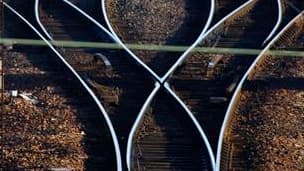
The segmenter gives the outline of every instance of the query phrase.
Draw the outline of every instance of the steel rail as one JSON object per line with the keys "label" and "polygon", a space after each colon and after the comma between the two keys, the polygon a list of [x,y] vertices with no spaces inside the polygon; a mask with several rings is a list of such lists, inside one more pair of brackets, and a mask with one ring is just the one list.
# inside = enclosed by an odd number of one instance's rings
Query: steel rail
{"label": "steel rail", "polygon": [[141,122],[142,124],[143,117],[145,113],[150,105],[157,92],[158,92],[161,87],[161,85],[157,82],[155,82],[155,87],[149,96],[144,103],[144,104],[140,110],[140,111],[135,121],[135,122],[132,127],[128,137],[127,147],[126,158],[127,167],[129,171],[131,171],[131,160],[132,150],[133,142],[133,138],[136,132],[138,124],[139,126]]}
{"label": "steel rail", "polygon": [[[211,146],[208,140],[206,135],[203,130],[198,123],[198,122],[194,116],[185,104],[179,99],[177,95],[174,95],[172,93],[174,93],[170,88],[169,86],[166,86],[166,90],[169,91],[170,94],[172,94],[175,99],[180,103],[190,117],[191,119],[194,123],[205,143],[211,161],[211,165],[214,171],[215,165],[215,158],[211,148]],[[139,126],[141,119],[142,116],[149,106],[150,105],[144,105],[141,110],[139,114],[137,119],[136,120],[134,125],[133,123],[132,129],[134,129],[134,131],[131,130],[131,133],[129,134],[130,140],[128,138],[128,143],[127,152],[126,157],[127,155],[127,166],[129,169],[130,171],[130,166],[131,162],[130,159],[131,155],[131,151],[133,136],[137,127]],[[70,5],[79,12],[90,20],[99,27],[101,28],[101,27],[105,28],[102,25],[93,18],[87,14],[79,8],[73,4],[66,0],[62,0],[64,1]],[[149,96],[145,103],[145,104],[149,104],[153,99],[155,95],[158,92],[159,88],[155,89],[155,93],[153,96]],[[161,86],[162,85],[158,83],[154,83],[157,85]]]}
{"label": "steel rail", "polygon": [[[218,22],[205,33],[206,34],[199,39],[201,40],[197,40],[196,44],[193,47],[190,51],[185,51],[185,52],[178,60],[169,70],[162,79],[162,81],[164,81],[168,79],[180,65],[182,65],[183,62],[191,51],[193,49],[198,45],[204,40],[208,38],[208,36],[212,36],[212,32],[215,32],[216,29],[221,27],[219,26],[225,23],[224,22],[229,18],[232,17],[242,10],[243,9],[247,7],[253,3],[255,3],[260,0],[249,0],[243,4],[239,7],[227,15]],[[265,40],[264,42],[266,41],[273,36],[273,35],[278,28],[277,24],[279,23],[277,21],[277,23],[274,27],[269,35]],[[278,21],[280,22],[282,21],[280,20]],[[278,17],[279,19],[281,18],[279,17]]]}
{"label": "steel rail", "polygon": [[1,1],[4,6],[6,7],[17,16],[35,32],[49,47],[65,65],[73,74],[79,81],[93,99],[97,105],[100,111],[101,111],[106,122],[111,134],[112,140],[114,144],[116,156],[117,168],[118,171],[121,171],[121,155],[117,137],[110,119],[109,118],[103,106],[100,102],[97,97],[94,93],[80,76],[74,69],[64,58],[55,48],[36,28],[24,17],[9,5],[5,2]]}
{"label": "steel rail", "polygon": [[[171,69],[173,66],[174,68],[173,70],[175,70],[175,65],[179,66],[181,62],[180,58],[184,58],[185,55],[186,57],[188,53],[192,51],[192,50],[200,41],[204,36],[212,21],[214,15],[215,7],[215,0],[210,0],[211,2],[210,10],[208,18],[206,23],[202,31],[198,37],[195,41],[179,58],[176,63],[171,66]],[[106,22],[106,23],[110,30],[113,35],[114,36],[116,37],[118,41],[122,42],[121,40],[115,32],[109,19],[107,14],[105,2],[107,0],[101,0],[102,4],[102,8],[103,16]],[[162,84],[165,82],[167,75],[166,73],[165,75],[161,77],[157,77],[159,78],[159,82]],[[137,59],[141,61],[132,51],[128,49],[128,52],[132,53],[132,57]]]}
{"label": "steel rail", "polygon": [[79,12],[88,19],[100,28],[109,36],[117,43],[121,46],[122,46],[125,51],[141,66],[145,68],[145,70],[149,72],[152,76],[152,77],[158,81],[160,80],[159,76],[148,66],[135,55],[129,48],[114,35],[98,22],[93,18],[68,0],[62,0],[66,3]]}
{"label": "steel rail", "polygon": [[[132,56],[132,52],[126,47],[126,45],[121,42],[120,42],[102,25],[74,4],[67,0],[61,0],[70,6],[88,19],[100,28],[105,33],[116,43],[122,47],[125,50]],[[47,36],[50,40],[53,40],[52,35],[51,37],[47,30],[43,25],[40,20],[39,13],[39,0],[35,0],[35,9],[36,19],[38,23],[43,31]],[[140,59],[132,57],[140,66],[142,66],[151,74],[154,79],[159,80],[161,80],[160,79],[156,73],[152,70],[143,62]]]}
{"label": "steel rail", "polygon": [[[86,13],[78,7],[72,3],[66,0],[63,0],[63,3],[64,2],[81,14],[93,23],[99,28],[103,31],[109,36],[117,43],[120,45],[132,56],[132,54],[134,55],[123,43],[116,40],[116,36],[115,38],[108,30],[92,17]],[[159,79],[159,77],[147,66],[140,60],[136,56],[135,60],[142,66],[157,80],[155,84],[155,88],[150,95],[145,103],[143,108],[141,110],[139,115],[143,116],[143,115],[148,107],[153,98],[158,91],[160,87],[160,84],[158,83]],[[38,11],[39,5],[39,0],[36,0],[36,4],[35,8],[36,12],[36,19],[38,23],[40,23],[41,28],[44,30],[45,34],[47,34],[50,40],[54,40],[48,33],[44,26],[43,25],[40,20],[39,13],[39,9]],[[136,122],[140,122],[141,121],[141,117],[136,118]],[[135,134],[136,128],[136,127],[132,128],[131,133],[133,130]],[[122,168],[122,165],[120,160],[120,168]]]}
{"label": "steel rail", "polygon": [[35,17],[36,21],[44,33],[47,37],[48,39],[53,41],[53,38],[52,37],[45,28],[41,22],[39,12],[39,0],[35,0],[34,11],[35,9]]}
{"label": "steel rail", "polygon": [[160,80],[159,76],[148,66],[133,53],[129,48],[114,35],[98,22],[82,10],[75,5],[69,1],[67,0],[62,0],[66,3],[79,12],[84,16],[95,24],[100,28],[117,43],[121,46],[122,46],[125,51],[141,66],[145,68],[157,81]]}
{"label": "steel rail", "polygon": [[263,43],[263,46],[272,38],[278,29],[281,23],[282,23],[283,13],[283,8],[281,0],[277,0],[278,6],[278,17],[277,22],[275,26],[272,31]]}
{"label": "steel rail", "polygon": [[172,66],[165,75],[161,79],[163,82],[169,79],[169,78],[179,66],[181,66],[185,60],[194,48],[198,45],[205,39],[210,35],[218,28],[220,28],[220,25],[225,23],[224,22],[224,21],[236,14],[236,13],[240,11],[244,8],[249,4],[253,2],[258,0],[248,0],[247,2],[243,4],[239,7],[227,15],[218,22],[213,26],[209,29],[207,31],[203,36],[199,37],[199,38],[188,50],[184,52],[181,56]]}
{"label": "steel rail", "polygon": [[[210,157],[210,162],[213,170],[215,170],[215,159],[214,155],[212,151],[211,145],[205,133],[196,119],[194,115],[184,102],[180,99],[170,87],[168,83],[164,81],[166,81],[166,79],[162,79],[165,77],[163,77],[159,80],[161,84],[164,84],[165,88],[175,99],[183,108],[187,113],[190,118],[195,125],[196,129],[198,129],[199,132],[207,149],[209,157]],[[136,130],[141,122],[140,121],[142,120],[144,113],[150,105],[144,105],[141,110],[133,126],[132,125],[132,130],[129,135],[127,147],[127,152],[126,157],[128,170],[130,171],[131,169],[131,160],[133,140],[134,135]],[[215,4],[214,0],[211,0],[211,9],[208,18],[207,22],[203,30],[197,39],[186,51],[187,52],[193,51],[192,50],[204,35],[211,23],[214,13],[214,4]],[[105,0],[102,0],[102,4],[103,14],[106,22],[110,30],[115,37],[120,41],[121,41],[117,34],[115,32],[111,24],[107,15],[105,4]],[[145,104],[149,104],[153,99],[154,95],[152,97],[147,99],[145,103]],[[130,52],[139,59],[131,50]],[[158,88],[155,93],[159,90]],[[180,58],[183,56],[179,57]]]}
{"label": "steel rail", "polygon": [[265,55],[267,52],[276,41],[291,27],[293,23],[301,17],[304,17],[304,10],[287,24],[272,40],[264,49],[251,65],[242,78],[235,91],[230,102],[227,110],[225,116],[220,133],[219,137],[217,150],[216,165],[216,171],[220,171],[221,157],[222,148],[225,131],[227,129],[229,120],[233,114],[233,110],[234,111],[239,99],[243,85],[250,75],[254,70],[257,66],[259,62],[263,60],[263,58],[268,57]]}
{"label": "steel rail", "polygon": [[188,107],[171,88],[168,82],[165,82],[164,86],[167,91],[171,94],[182,107],[186,112],[194,124],[205,144],[209,156],[212,169],[213,170],[215,170],[215,159],[213,151],[210,143],[206,134],[202,128],[200,124],[194,115]]}

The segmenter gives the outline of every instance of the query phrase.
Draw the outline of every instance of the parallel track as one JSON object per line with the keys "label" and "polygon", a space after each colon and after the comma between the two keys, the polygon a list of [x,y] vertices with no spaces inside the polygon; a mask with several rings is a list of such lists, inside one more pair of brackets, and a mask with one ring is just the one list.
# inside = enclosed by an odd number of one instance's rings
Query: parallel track
{"label": "parallel track", "polygon": [[268,49],[277,50],[304,50],[304,46],[303,42],[304,38],[304,11],[290,22],[266,48],[252,65],[243,78],[236,92],[227,112],[225,122],[222,129],[219,146],[218,157],[217,170],[303,170],[303,133],[303,125],[304,121],[303,117],[304,105],[304,59],[301,57],[282,57],[266,54]]}

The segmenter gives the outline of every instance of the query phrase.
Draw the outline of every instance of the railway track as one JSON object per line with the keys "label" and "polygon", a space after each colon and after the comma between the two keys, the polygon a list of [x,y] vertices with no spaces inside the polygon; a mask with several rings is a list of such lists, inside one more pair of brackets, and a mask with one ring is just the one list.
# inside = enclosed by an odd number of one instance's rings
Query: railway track
{"label": "railway track", "polygon": [[[186,108],[189,107],[207,133],[215,151],[220,125],[224,116],[224,112],[233,93],[241,77],[254,60],[254,56],[241,56],[221,54],[207,54],[192,53],[170,79],[173,70],[168,71],[169,67],[180,57],[181,53],[162,53],[154,51],[134,51],[152,70],[148,71],[146,67],[138,66],[135,62],[130,60],[133,56],[122,50],[99,50],[90,48],[71,48],[57,47],[57,49],[93,90],[105,107],[105,113],[109,115],[114,124],[123,156],[125,155],[128,137],[134,138],[132,142],[131,161],[128,166],[130,170],[212,170],[212,163],[208,152],[206,139],[201,139],[202,132],[191,117],[191,112]],[[274,26],[279,24],[276,11],[277,1],[255,0],[249,1],[231,15],[218,23],[204,36],[204,32],[210,23],[205,26],[199,23],[208,23],[211,13],[201,14],[202,9],[213,5],[198,3],[191,3],[177,0],[172,2],[162,3],[151,1],[147,2],[103,1],[103,7],[106,12],[105,22],[118,42],[118,36],[126,43],[151,43],[168,44],[191,45],[195,39],[204,37],[201,45],[211,47],[221,47],[260,48],[267,38],[278,29]],[[112,38],[78,12],[62,1],[38,1],[39,17],[51,40],[71,40],[113,42]],[[108,154],[106,159],[95,154],[93,149],[88,168],[95,168],[111,170],[120,169],[111,167],[115,165],[115,154]],[[215,22],[238,6],[244,1],[237,1],[228,5],[226,1],[216,1],[219,5],[216,9]],[[134,135],[129,133],[139,111],[145,114]],[[113,150],[110,144],[98,144],[94,141],[96,149],[104,148],[107,153]],[[151,15],[140,17],[142,11],[151,11]],[[187,103],[186,107],[175,97],[177,93],[183,101]],[[143,104],[149,95],[151,102]],[[164,15],[160,15],[162,10],[170,11]],[[161,16],[161,23],[156,20],[157,16]],[[153,89],[153,81],[159,82]],[[100,124],[93,118],[95,125]],[[127,169],[124,163],[121,169]],[[105,137],[110,134],[102,132]],[[165,21],[171,16],[170,22]],[[161,78],[157,75],[166,74]],[[89,130],[96,130],[91,126]],[[179,15],[174,15],[177,10]],[[103,158],[100,162],[97,158]],[[171,87],[175,90],[170,92]],[[227,9],[221,8],[225,5]],[[160,26],[155,29],[155,25]]]}
{"label": "railway track", "polygon": [[[147,75],[143,74],[143,73],[147,72],[143,70],[140,75],[138,74],[142,69],[131,63],[126,65],[127,60],[123,61],[121,57],[128,57],[128,54],[122,52],[122,51],[117,52],[101,51],[111,62],[111,72],[105,75],[98,72],[98,74],[81,69],[81,67],[73,64],[75,61],[75,50],[72,51],[65,48],[61,48],[68,60],[68,56],[73,56],[73,59],[69,60],[75,68],[84,71],[85,76],[91,85],[96,88],[97,95],[98,93],[101,99],[107,104],[108,100],[113,100],[113,97],[105,99],[104,97],[114,96],[115,102],[114,106],[109,102],[106,106],[113,120],[114,126],[116,126],[123,155],[125,153],[126,141],[126,137],[130,131],[131,127],[137,116],[136,114],[142,109],[138,108],[143,104],[144,100],[143,97],[146,97],[150,94],[144,94],[149,92],[149,87],[151,87],[150,91],[151,91],[153,84]],[[48,10],[50,5],[43,7],[42,5],[42,10],[40,11],[42,22],[45,26],[45,27],[55,39],[60,39],[75,40],[72,35],[80,36],[80,34],[66,27],[67,26],[71,25],[71,28],[75,28],[78,23],[75,16],[67,19],[67,15],[63,15],[66,10],[60,6],[63,4],[56,4],[55,9],[57,10]],[[105,81],[109,80],[113,81],[117,75],[120,79],[126,79],[126,82],[122,81],[118,83],[119,84],[114,90],[108,91],[103,90],[106,88]],[[167,169],[173,168],[177,169],[182,168],[181,161],[174,163],[169,157],[163,162],[167,162],[167,165],[171,163],[172,167],[167,167]],[[96,53],[96,51],[92,50],[77,49],[81,52],[82,56],[87,56],[94,60],[92,53]],[[96,39],[96,34],[92,34],[92,36],[85,36],[91,40]],[[210,158],[207,154],[205,160],[210,163]],[[61,21],[61,27],[58,27],[59,23],[49,21]],[[107,41],[104,36],[100,36],[102,41]],[[125,92],[125,99],[119,95]],[[122,116],[126,114],[128,110],[128,118]],[[90,24],[87,23],[82,25],[86,27]],[[206,164],[206,169],[211,167],[207,164]],[[52,16],[51,19],[46,19],[48,16]],[[69,22],[74,22],[74,24],[69,24]],[[91,24],[91,29],[95,26]],[[188,161],[183,162],[190,163],[189,159]],[[101,67],[98,71],[102,71]],[[127,98],[129,97],[133,97],[133,99]],[[160,166],[156,165],[156,169]],[[113,84],[108,87],[113,87]],[[64,37],[68,35],[71,37]],[[188,158],[184,156],[185,160]],[[62,9],[61,13],[59,9]],[[193,158],[198,156],[192,156]],[[96,68],[94,69],[96,73]],[[107,67],[102,68],[106,69]],[[101,35],[99,31],[99,35]]]}
{"label": "railway track", "polygon": [[[1,153],[0,170],[54,170],[58,169],[89,170],[93,169],[110,170],[116,165],[115,152],[109,130],[97,107],[94,102],[85,90],[70,72],[49,48],[43,47],[35,47],[15,46],[12,50],[7,52],[4,58],[5,84],[7,90],[18,90],[18,96],[14,97],[6,92],[5,97],[5,101],[0,103],[4,105],[1,115],[2,130],[1,131]],[[10,10],[5,7],[5,26],[4,33],[5,37],[40,39],[36,33]],[[22,15],[28,17],[30,13],[27,8],[23,8]],[[12,6],[16,5],[13,1],[9,1]]]}
{"label": "railway track", "polygon": [[[174,73],[169,81],[174,92],[184,101],[200,123],[206,133],[215,153],[216,147],[218,136],[227,106],[234,90],[240,79],[255,58],[253,55],[210,54],[199,53],[195,52],[188,55],[182,66]],[[242,48],[247,48],[260,49],[265,40],[272,31],[276,23],[277,17],[277,13],[275,7],[277,1],[268,1],[261,0],[257,1],[250,1],[238,9],[229,16],[225,18],[208,31],[202,41],[200,46],[207,47]]]}
{"label": "railway track", "polygon": [[221,133],[217,159],[217,170],[303,170],[303,133],[303,122],[304,90],[303,83],[304,71],[303,67],[304,61],[302,57],[282,56],[277,56],[273,54],[266,54],[267,50],[303,50],[304,46],[303,42],[304,38],[304,11],[292,20],[274,39],[259,56],[246,73],[241,82],[229,106]]}

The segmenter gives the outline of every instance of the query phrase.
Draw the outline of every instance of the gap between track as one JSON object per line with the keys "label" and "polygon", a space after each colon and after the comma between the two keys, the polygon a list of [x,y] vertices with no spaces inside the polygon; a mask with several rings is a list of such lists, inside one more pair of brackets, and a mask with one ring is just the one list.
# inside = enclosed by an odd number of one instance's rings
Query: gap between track
{"label": "gap between track", "polygon": [[[50,41],[50,43],[56,46],[64,47],[77,48],[88,48],[109,49],[122,49],[124,48],[115,43],[93,42],[71,41],[59,41]],[[221,54],[249,55],[259,55],[262,49],[253,49],[231,48],[199,47],[195,47],[191,53],[198,52],[202,53]],[[136,50],[162,51],[171,52],[183,52],[188,49],[188,46],[163,45],[147,44],[125,44],[129,49]],[[14,44],[18,45],[35,46],[48,46],[43,40],[28,39],[4,38],[0,38],[0,45]],[[298,51],[276,50],[271,50],[266,53],[267,55],[280,56],[303,57],[304,57],[304,51]]]}

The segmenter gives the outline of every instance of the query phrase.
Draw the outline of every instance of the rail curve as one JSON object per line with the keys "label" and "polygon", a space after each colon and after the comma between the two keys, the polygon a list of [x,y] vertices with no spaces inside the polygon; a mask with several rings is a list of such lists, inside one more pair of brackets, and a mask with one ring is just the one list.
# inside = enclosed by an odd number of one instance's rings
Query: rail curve
{"label": "rail curve", "polygon": [[[205,33],[209,27],[212,21],[214,13],[215,7],[215,0],[211,0],[211,3],[209,15],[206,23],[202,31],[198,37],[195,41],[184,53],[181,57],[180,56],[177,62],[181,60],[179,59],[183,57],[183,56],[187,56],[187,55],[200,41],[204,36]],[[109,28],[111,32],[116,38],[119,42],[123,42],[121,40],[115,32],[110,21],[109,20],[106,9],[105,1],[107,0],[101,0],[102,4],[102,10],[103,16],[105,20],[107,25]],[[166,79],[165,79],[167,74],[163,76],[162,77],[158,76],[158,81],[162,83],[162,84],[164,83]],[[136,58],[136,60],[140,60],[132,51],[128,50],[131,53],[133,58]],[[176,65],[180,65],[180,61],[178,64],[174,64],[171,68]],[[147,67],[149,68],[148,65]]]}

